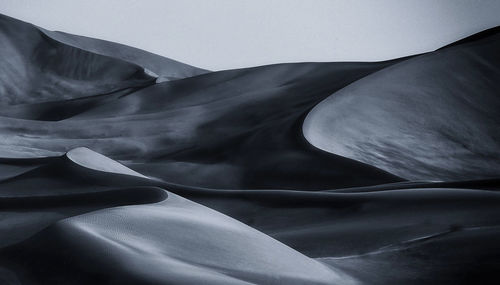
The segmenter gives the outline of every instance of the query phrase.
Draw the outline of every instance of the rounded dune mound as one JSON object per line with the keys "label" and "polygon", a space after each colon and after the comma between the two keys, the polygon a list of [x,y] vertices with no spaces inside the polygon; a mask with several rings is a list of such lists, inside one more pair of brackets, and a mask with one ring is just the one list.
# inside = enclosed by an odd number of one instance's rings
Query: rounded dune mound
{"label": "rounded dune mound", "polygon": [[73,149],[66,153],[66,157],[75,163],[81,166],[95,170],[100,171],[113,173],[135,176],[143,178],[149,178],[123,165],[118,162],[103,155],[93,151],[85,147],[79,147],[74,149]]}
{"label": "rounded dune mound", "polygon": [[500,107],[500,52],[500,34],[497,29],[480,37],[475,37],[443,49],[407,60],[372,74],[335,93],[316,106],[307,116],[303,125],[304,136],[313,145],[323,150],[357,160],[377,167],[404,178],[414,180],[465,180],[498,177],[500,173],[500,121],[498,114]]}
{"label": "rounded dune mound", "polygon": [[[12,249],[17,255],[12,260],[23,262],[23,266],[33,273],[30,277],[43,283],[53,283],[57,280],[62,283],[85,284],[96,282],[102,284],[262,284],[357,284],[356,280],[339,270],[335,269],[308,257],[256,230],[227,216],[173,194],[169,193],[168,199],[156,204],[131,206],[106,209],[62,220],[22,244],[18,253],[17,246]],[[24,254],[28,254],[33,258],[24,259]]]}

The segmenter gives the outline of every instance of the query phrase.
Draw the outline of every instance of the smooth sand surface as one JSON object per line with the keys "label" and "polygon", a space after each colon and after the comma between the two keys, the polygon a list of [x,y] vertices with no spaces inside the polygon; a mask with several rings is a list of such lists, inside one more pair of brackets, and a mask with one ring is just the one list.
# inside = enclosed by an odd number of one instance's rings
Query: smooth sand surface
{"label": "smooth sand surface", "polygon": [[66,153],[66,157],[72,161],[84,167],[99,171],[120,174],[142,177],[143,178],[147,178],[147,177],[117,162],[89,149],[85,147],[81,147],[70,150]]}
{"label": "smooth sand surface", "polygon": [[184,78],[206,73],[209,71],[195,67],[139,49],[112,42],[60,32],[50,31],[40,28],[41,31],[51,38],[66,44],[95,53],[127,61],[141,66],[154,73],[155,77],[158,77],[158,81],[165,81]]}
{"label": "smooth sand surface", "polygon": [[447,181],[471,179],[497,178],[500,167],[500,119],[498,115],[500,108],[499,90],[500,86],[500,34],[497,29],[470,42],[466,42],[413,58],[372,74],[333,94],[318,105],[308,114],[303,127],[304,135],[311,144],[326,151],[363,162],[410,180],[434,180]]}
{"label": "smooth sand surface", "polygon": [[498,30],[491,30],[427,54],[384,62],[362,63],[310,63],[282,64],[216,72],[209,72],[130,47],[93,39],[49,31],[0,15],[0,233],[0,284],[459,284],[496,284],[500,261],[500,194],[498,85],[499,79]]}

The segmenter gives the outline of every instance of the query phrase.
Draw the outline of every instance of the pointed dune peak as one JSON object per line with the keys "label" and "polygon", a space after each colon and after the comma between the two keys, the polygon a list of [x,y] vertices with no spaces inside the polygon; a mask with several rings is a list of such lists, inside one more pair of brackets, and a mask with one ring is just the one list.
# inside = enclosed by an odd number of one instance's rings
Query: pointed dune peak
{"label": "pointed dune peak", "polygon": [[164,81],[179,79],[195,76],[209,72],[208,70],[203,69],[186,64],[172,59],[148,52],[140,49],[109,41],[71,34],[58,31],[49,31],[41,28],[40,30],[48,36],[53,39],[68,45],[86,50],[94,53],[119,59],[139,65],[155,73]]}
{"label": "pointed dune peak", "polygon": [[104,40],[57,31],[51,31],[10,17],[0,13],[0,30],[7,29],[17,33],[19,37],[29,39],[25,34],[34,31],[51,40],[60,44],[79,49],[95,54],[108,57],[140,66],[147,70],[151,71],[159,77],[161,81],[165,81],[185,78],[210,72],[210,71],[187,64],[165,57],[140,49],[122,44]]}
{"label": "pointed dune peak", "polygon": [[149,75],[142,66],[121,59],[100,54],[62,43],[48,36],[32,25],[0,14],[0,105],[15,105],[48,102],[59,101],[111,93],[128,88],[137,88],[154,84],[156,77]]}
{"label": "pointed dune peak", "polygon": [[86,168],[92,169],[98,171],[120,174],[128,175],[133,176],[144,178],[149,178],[127,167],[120,163],[101,154],[91,150],[85,147],[78,147],[67,152],[65,156],[70,160],[75,163]]}

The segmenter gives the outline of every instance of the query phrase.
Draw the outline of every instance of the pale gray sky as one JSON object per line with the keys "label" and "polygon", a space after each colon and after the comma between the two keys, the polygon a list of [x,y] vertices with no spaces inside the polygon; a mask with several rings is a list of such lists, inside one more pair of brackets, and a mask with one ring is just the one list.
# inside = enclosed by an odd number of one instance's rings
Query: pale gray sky
{"label": "pale gray sky", "polygon": [[315,61],[373,61],[393,58],[432,50],[465,36],[500,24],[500,1],[496,0],[313,0],[105,0],[0,0],[0,13],[8,15],[50,29],[109,40],[133,46],[200,67],[215,70],[243,67],[282,62]]}

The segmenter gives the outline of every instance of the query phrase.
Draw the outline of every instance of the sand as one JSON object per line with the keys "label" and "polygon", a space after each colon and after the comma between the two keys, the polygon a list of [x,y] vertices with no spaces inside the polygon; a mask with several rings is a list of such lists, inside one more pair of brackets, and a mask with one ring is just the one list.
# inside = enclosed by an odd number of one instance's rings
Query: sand
{"label": "sand", "polygon": [[47,30],[0,15],[0,284],[437,284],[494,284],[500,265],[500,166],[498,98],[500,36],[495,28],[429,53],[382,62],[294,63],[211,72],[130,47],[114,43]]}
{"label": "sand", "polygon": [[308,115],[304,123],[303,132],[309,142],[320,149],[372,165],[409,180],[445,181],[496,178],[500,167],[500,149],[499,122],[500,99],[498,95],[500,72],[500,34],[497,29],[472,41],[452,46],[407,60],[370,75],[333,94],[315,107]]}

